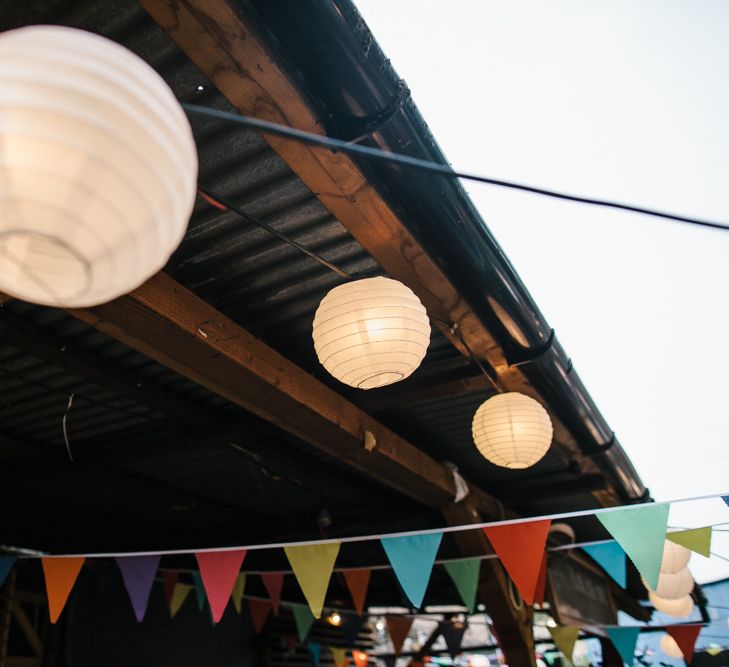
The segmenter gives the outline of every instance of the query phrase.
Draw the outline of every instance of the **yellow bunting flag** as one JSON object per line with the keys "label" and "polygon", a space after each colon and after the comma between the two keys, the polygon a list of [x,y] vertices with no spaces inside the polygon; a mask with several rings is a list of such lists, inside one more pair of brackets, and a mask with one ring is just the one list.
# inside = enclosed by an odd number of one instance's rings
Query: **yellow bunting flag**
{"label": "yellow bunting flag", "polygon": [[41,559],[45,579],[49,610],[50,622],[55,624],[66,603],[68,597],[74,585],[86,557],[80,557],[45,557]]}
{"label": "yellow bunting flag", "polygon": [[711,527],[704,527],[700,528],[666,533],[666,539],[706,557],[710,557],[712,532]]}
{"label": "yellow bunting flag", "polygon": [[315,618],[320,618],[323,605],[336,558],[340,548],[340,542],[332,542],[323,544],[283,547],[298,582]]}
{"label": "yellow bunting flag", "polygon": [[194,587],[188,584],[178,582],[175,585],[170,600],[169,606],[171,619],[175,617],[181,608],[190,593]]}
{"label": "yellow bunting flag", "polygon": [[571,662],[574,649],[580,630],[578,627],[561,626],[563,627],[550,627],[549,631],[555,644],[567,660]]}
{"label": "yellow bunting flag", "polygon": [[231,594],[231,598],[237,613],[240,614],[242,609],[242,599],[244,594],[246,579],[245,573],[239,573],[234,584]]}
{"label": "yellow bunting flag", "polygon": [[347,657],[346,655],[347,649],[338,647],[330,646],[330,650],[333,657],[335,667],[344,667],[347,663]]}

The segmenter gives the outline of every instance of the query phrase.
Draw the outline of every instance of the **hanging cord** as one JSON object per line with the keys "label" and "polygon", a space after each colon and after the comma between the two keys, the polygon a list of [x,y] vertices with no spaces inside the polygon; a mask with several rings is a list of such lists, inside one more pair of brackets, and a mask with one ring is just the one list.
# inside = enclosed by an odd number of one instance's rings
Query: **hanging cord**
{"label": "hanging cord", "polygon": [[62,421],[62,428],[64,440],[69,459],[72,464],[74,461],[70,445],[67,428],[67,423],[71,408],[73,404],[74,395],[72,392],[69,397],[66,409]]}
{"label": "hanging cord", "polygon": [[729,230],[729,224],[679,215],[667,212],[612,201],[584,197],[508,181],[453,170],[450,166],[417,158],[344,141],[233,113],[182,102],[182,107],[188,114],[204,116],[234,123],[266,133],[284,137],[308,144],[321,146],[337,151],[361,156],[380,161],[400,164],[421,171],[437,174],[451,178],[469,180],[499,187],[517,190],[568,201],[590,205],[611,208],[684,223],[722,230]]}

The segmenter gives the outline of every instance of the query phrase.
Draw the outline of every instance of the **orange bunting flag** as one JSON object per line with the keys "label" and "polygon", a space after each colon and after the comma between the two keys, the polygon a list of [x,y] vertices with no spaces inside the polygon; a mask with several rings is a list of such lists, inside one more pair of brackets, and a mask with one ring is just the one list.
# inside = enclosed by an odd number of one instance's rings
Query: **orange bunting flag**
{"label": "orange bunting flag", "polygon": [[284,573],[280,572],[270,572],[272,573],[261,574],[260,577],[269,595],[274,615],[278,617],[280,603],[281,593],[284,580]]}
{"label": "orange bunting flag", "polygon": [[369,661],[369,657],[367,653],[356,649],[352,651],[352,655],[355,667],[367,667]]}
{"label": "orange bunting flag", "polygon": [[251,599],[250,597],[248,600],[250,616],[255,633],[260,634],[271,611],[272,605],[269,600]]}
{"label": "orange bunting flag", "polygon": [[483,530],[525,602],[529,605],[534,604],[551,519],[485,527]]}
{"label": "orange bunting flag", "polygon": [[220,621],[230,598],[246,554],[246,550],[236,550],[217,551],[207,552],[199,552],[195,554],[210,607],[212,618],[216,624]]}
{"label": "orange bunting flag", "polygon": [[66,603],[68,597],[75,583],[86,557],[60,557],[54,558],[42,557],[42,564],[45,580],[49,609],[50,623],[56,623]]}
{"label": "orange bunting flag", "polygon": [[682,653],[687,664],[690,665],[692,661],[694,653],[694,649],[697,638],[703,626],[700,624],[683,624],[679,625],[666,626],[666,631],[672,636]]}
{"label": "orange bunting flag", "polygon": [[358,615],[362,616],[364,612],[365,602],[367,592],[369,585],[371,575],[371,571],[368,567],[367,569],[360,569],[346,570],[342,572],[356,609]]}
{"label": "orange bunting flag", "polygon": [[393,644],[395,654],[399,655],[405,640],[409,634],[413,621],[412,617],[395,616],[387,615],[386,620],[389,634]]}
{"label": "orange bunting flag", "polygon": [[544,605],[546,594],[547,568],[547,553],[545,549],[543,555],[536,587],[534,602],[540,605]]}

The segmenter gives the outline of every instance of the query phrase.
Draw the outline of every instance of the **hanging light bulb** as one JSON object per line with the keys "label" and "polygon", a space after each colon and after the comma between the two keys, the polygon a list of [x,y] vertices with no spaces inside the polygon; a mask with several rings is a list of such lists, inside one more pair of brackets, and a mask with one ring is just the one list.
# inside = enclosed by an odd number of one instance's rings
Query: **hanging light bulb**
{"label": "hanging light bulb", "polygon": [[333,611],[326,619],[329,624],[336,627],[340,626],[342,623],[342,618],[338,611]]}
{"label": "hanging light bulb", "polygon": [[376,277],[349,282],[333,288],[322,300],[315,314],[312,333],[315,349],[320,362],[332,376],[345,384],[362,389],[372,389],[397,382],[411,375],[419,366],[426,353],[430,338],[430,323],[425,309],[415,294],[400,282],[385,277]]}
{"label": "hanging light bulb", "polygon": [[660,641],[660,648],[666,655],[672,658],[683,658],[683,654],[676,641],[670,634],[664,634]]}
{"label": "hanging light bulb", "polygon": [[685,596],[674,600],[662,598],[652,591],[648,590],[649,599],[654,608],[661,613],[678,618],[684,618],[688,616],[692,613],[694,606],[694,602],[690,595]]}
{"label": "hanging light bulb", "polygon": [[472,435],[477,448],[485,458],[496,465],[513,469],[523,469],[534,465],[547,453],[552,440],[553,431],[550,417],[541,404],[526,395],[515,392],[509,392],[492,396],[477,409],[472,422]]}
{"label": "hanging light bulb", "polygon": [[99,305],[135,288],[163,267],[184,235],[196,196],[197,154],[189,123],[177,100],[162,78],[139,57],[109,39],[81,30],[57,26],[34,26],[2,33],[0,43],[0,290],[18,298],[44,305],[76,307]]}
{"label": "hanging light bulb", "polygon": [[665,540],[663,557],[660,569],[661,573],[675,574],[687,566],[691,556],[691,551],[684,547],[669,540]]}
{"label": "hanging light bulb", "polygon": [[[689,569],[687,567],[675,573],[661,573],[659,576],[658,585],[653,592],[662,598],[669,600],[677,600],[685,596],[690,594],[694,586],[694,580]],[[642,577],[642,582],[649,591],[653,590],[647,585],[646,581]]]}

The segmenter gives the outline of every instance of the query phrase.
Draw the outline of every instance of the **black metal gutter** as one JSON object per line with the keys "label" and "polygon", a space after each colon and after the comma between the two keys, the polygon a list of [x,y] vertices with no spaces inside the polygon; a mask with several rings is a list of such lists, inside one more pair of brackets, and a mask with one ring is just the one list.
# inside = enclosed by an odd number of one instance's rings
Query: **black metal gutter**
{"label": "black metal gutter", "polygon": [[[376,185],[412,233],[444,271],[502,347],[509,363],[521,365],[521,370],[575,437],[584,454],[593,457],[613,480],[627,502],[648,500],[648,493],[633,466],[590,397],[547,322],[459,182],[391,164],[364,160],[357,162],[372,183]],[[248,18],[256,21],[262,37],[295,76],[300,89],[327,124],[329,135],[445,164],[446,160],[404,85],[379,47],[351,0],[246,0],[238,5]]]}

